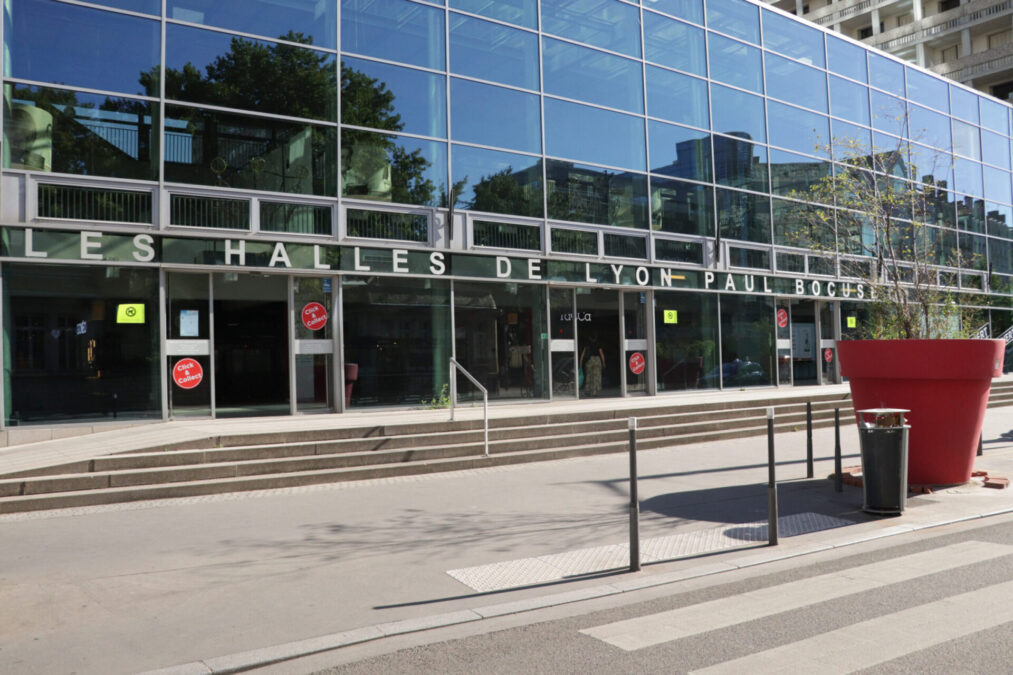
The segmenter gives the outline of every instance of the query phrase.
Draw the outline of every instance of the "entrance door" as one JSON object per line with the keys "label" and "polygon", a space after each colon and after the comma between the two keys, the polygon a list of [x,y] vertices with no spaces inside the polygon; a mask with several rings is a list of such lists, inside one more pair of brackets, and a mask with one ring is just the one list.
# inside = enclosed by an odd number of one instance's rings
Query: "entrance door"
{"label": "entrance door", "polygon": [[836,303],[810,300],[792,300],[788,309],[790,316],[790,334],[792,378],[795,385],[833,384],[841,382],[837,363],[835,321]]}
{"label": "entrance door", "polygon": [[287,277],[276,275],[269,276],[249,274],[226,273],[215,274],[213,293],[216,415],[220,417],[257,415],[286,414],[290,413],[289,382]]}
{"label": "entrance door", "polygon": [[621,342],[619,315],[619,293],[615,290],[578,288],[576,292],[577,308],[578,365],[583,373],[583,383],[578,397],[621,396],[622,379],[625,371],[623,367],[625,352]]}

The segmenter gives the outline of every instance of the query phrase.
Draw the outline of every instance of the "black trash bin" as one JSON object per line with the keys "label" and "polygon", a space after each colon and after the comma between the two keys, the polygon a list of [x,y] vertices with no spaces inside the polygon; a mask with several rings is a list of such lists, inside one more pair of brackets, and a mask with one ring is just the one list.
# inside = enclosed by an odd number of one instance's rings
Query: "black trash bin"
{"label": "black trash bin", "polygon": [[904,415],[911,411],[903,409],[879,408],[858,411],[863,481],[863,510],[875,514],[891,515],[903,513],[906,505],[908,462],[908,434],[910,426],[905,424]]}

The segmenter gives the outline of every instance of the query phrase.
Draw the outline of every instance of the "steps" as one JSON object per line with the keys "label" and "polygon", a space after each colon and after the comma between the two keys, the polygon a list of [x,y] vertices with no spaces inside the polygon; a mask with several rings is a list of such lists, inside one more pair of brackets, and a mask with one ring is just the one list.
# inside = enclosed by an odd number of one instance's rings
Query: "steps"
{"label": "steps", "polygon": [[[638,416],[638,450],[764,435],[767,429],[766,408],[754,400],[655,406],[635,410],[537,414],[489,420],[489,457],[485,456],[481,420],[358,427],[282,433],[219,436],[0,476],[0,513],[6,513],[277,488],[448,471],[628,451],[627,416]],[[814,427],[832,426],[835,406],[841,409],[842,424],[853,424],[849,397],[838,394],[806,395],[802,393],[776,401],[775,431],[787,432],[805,429],[805,403],[811,401]],[[989,405],[1013,405],[1013,384],[994,387]]]}

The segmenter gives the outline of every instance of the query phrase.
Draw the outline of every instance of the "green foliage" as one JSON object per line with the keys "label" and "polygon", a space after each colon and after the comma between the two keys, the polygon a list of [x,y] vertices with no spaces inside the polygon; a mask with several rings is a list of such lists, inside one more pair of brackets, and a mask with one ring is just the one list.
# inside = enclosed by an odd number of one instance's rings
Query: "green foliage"
{"label": "green foliage", "polygon": [[444,384],[439,393],[431,399],[422,399],[421,402],[423,407],[429,409],[444,409],[450,406],[449,384]]}

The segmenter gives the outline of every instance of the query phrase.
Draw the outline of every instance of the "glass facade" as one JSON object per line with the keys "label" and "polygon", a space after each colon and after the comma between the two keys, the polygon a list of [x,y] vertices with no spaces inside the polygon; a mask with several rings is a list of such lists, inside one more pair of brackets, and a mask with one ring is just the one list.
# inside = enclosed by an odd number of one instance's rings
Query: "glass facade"
{"label": "glass facade", "polygon": [[[685,389],[782,385],[812,380],[791,369],[792,351],[777,342],[775,315],[802,288],[808,302],[832,302],[827,279],[844,288],[837,264],[809,250],[814,237],[799,221],[811,186],[845,169],[854,153],[896,153],[889,170],[869,180],[930,196],[896,207],[896,218],[927,221],[934,265],[966,303],[984,308],[995,332],[1013,324],[1013,109],[1005,104],[750,0],[451,1],[444,5],[408,0],[105,0],[7,0],[3,10],[2,327],[7,374],[3,395],[4,424],[85,417],[218,415],[306,412],[439,401],[453,355],[500,399],[632,395]],[[827,210],[842,228],[835,244],[842,255],[860,257],[871,241],[860,213]],[[184,358],[199,365],[204,378],[193,389],[174,385],[174,372]],[[145,305],[146,324],[116,324],[120,305]],[[591,383],[586,368],[588,344],[601,350]],[[66,389],[64,398],[41,398],[36,392],[48,384]],[[322,327],[310,329],[300,316],[308,306]],[[123,368],[146,374],[124,383]]]}

